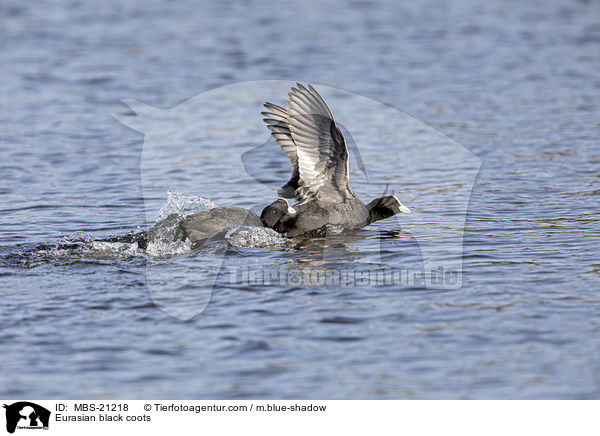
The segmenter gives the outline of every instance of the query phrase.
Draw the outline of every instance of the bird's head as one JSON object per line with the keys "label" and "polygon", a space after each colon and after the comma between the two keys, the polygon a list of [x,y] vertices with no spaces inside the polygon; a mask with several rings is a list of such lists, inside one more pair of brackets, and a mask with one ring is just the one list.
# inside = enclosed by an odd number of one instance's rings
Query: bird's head
{"label": "bird's head", "polygon": [[292,207],[290,206],[287,200],[283,198],[279,198],[279,199],[272,203],[263,210],[260,217],[266,227],[273,228],[278,221],[284,216],[290,215],[294,215],[297,211]]}
{"label": "bird's head", "polygon": [[368,207],[371,222],[391,217],[400,212],[407,213],[411,213],[410,209],[401,203],[399,199],[394,195],[386,196],[374,200],[366,206]]}

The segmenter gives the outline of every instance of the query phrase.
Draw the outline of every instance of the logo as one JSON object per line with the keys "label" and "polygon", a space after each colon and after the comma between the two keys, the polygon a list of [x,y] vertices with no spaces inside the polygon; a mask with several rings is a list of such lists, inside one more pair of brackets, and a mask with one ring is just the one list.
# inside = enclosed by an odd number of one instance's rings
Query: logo
{"label": "logo", "polygon": [[22,401],[7,405],[2,405],[6,410],[6,428],[9,433],[14,433],[16,429],[48,429],[50,416],[51,412],[43,407],[31,402]]}

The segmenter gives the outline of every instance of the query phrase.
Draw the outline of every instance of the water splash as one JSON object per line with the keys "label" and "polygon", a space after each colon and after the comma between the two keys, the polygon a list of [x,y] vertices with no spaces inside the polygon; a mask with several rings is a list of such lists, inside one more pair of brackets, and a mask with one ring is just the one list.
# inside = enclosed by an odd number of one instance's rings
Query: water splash
{"label": "water splash", "polygon": [[[167,191],[168,199],[160,210],[156,223],[145,232],[138,229],[125,234],[100,240],[90,233],[79,231],[64,235],[62,241],[51,244],[38,244],[34,246],[21,248],[12,252],[9,257],[23,267],[31,267],[54,261],[59,258],[67,259],[75,257],[92,258],[124,258],[141,257],[161,259],[191,253],[193,245],[189,239],[182,240],[179,225],[183,218],[216,207],[214,202],[206,198],[189,194]],[[217,245],[221,251],[228,246],[240,248],[259,248],[276,249],[284,247],[288,241],[284,236],[269,228],[239,226],[212,238],[210,243],[200,248],[203,257],[211,257],[211,251]]]}
{"label": "water splash", "polygon": [[225,236],[226,241],[232,246],[242,248],[280,248],[284,246],[287,240],[284,236],[269,228],[265,228],[246,226],[239,226],[228,231]]}
{"label": "water splash", "polygon": [[169,257],[188,253],[192,251],[192,243],[188,240],[183,241],[178,237],[180,221],[187,216],[202,212],[217,206],[213,201],[207,198],[179,192],[173,192],[168,189],[166,202],[159,211],[156,222],[148,231],[148,244],[146,248],[146,255],[152,257]]}
{"label": "water splash", "polygon": [[96,239],[94,235],[90,233],[83,231],[76,231],[64,236],[64,240],[67,242],[86,242],[90,243],[92,242]]}
{"label": "water splash", "polygon": [[116,242],[92,241],[90,246],[85,246],[81,247],[80,252],[82,254],[91,254],[107,256],[130,257],[142,255],[143,253],[138,247],[137,243]]}
{"label": "water splash", "polygon": [[192,251],[192,243],[188,240],[183,241],[171,242],[167,243],[159,240],[160,241],[153,241],[149,242],[146,251],[146,255],[152,257],[158,258],[175,256],[188,253]]}
{"label": "water splash", "polygon": [[167,194],[167,201],[161,208],[156,219],[157,223],[162,220],[173,214],[178,214],[183,217],[197,213],[199,213],[217,206],[212,200],[199,196],[177,192],[172,192],[168,189]]}

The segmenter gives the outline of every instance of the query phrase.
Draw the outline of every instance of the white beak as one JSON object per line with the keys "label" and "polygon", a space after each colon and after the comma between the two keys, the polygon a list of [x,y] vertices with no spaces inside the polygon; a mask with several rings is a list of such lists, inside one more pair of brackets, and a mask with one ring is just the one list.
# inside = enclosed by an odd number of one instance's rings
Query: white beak
{"label": "white beak", "polygon": [[290,206],[288,200],[284,198],[280,197],[278,199],[282,200],[286,203],[287,209],[287,213],[291,215],[292,215],[296,214],[296,210],[292,207]]}
{"label": "white beak", "polygon": [[399,211],[405,213],[410,214],[411,212],[409,208],[403,205],[395,195],[392,197],[398,202],[399,206]]}

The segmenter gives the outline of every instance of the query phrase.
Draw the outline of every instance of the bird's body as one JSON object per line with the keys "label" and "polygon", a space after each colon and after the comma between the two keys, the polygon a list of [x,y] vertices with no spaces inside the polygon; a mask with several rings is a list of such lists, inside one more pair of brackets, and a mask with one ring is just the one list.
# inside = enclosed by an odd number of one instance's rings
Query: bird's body
{"label": "bird's body", "polygon": [[246,226],[265,227],[260,219],[253,211],[238,207],[215,207],[215,208],[199,213],[191,215],[185,218],[179,223],[179,227],[183,233],[183,238],[189,238],[194,245],[200,244],[207,239],[224,230],[227,230],[239,226]]}
{"label": "bird's body", "polygon": [[265,121],[272,134],[290,160],[292,167],[292,177],[279,191],[280,196],[298,199],[294,213],[282,213],[280,218],[273,224],[269,223],[268,226],[290,237],[298,236],[329,225],[341,226],[345,228],[361,228],[376,220],[389,217],[401,211],[411,213],[394,195],[374,200],[366,207],[354,192],[349,183],[348,150],[342,133],[336,124],[328,107],[320,95],[310,84],[307,88],[297,82],[297,87],[292,87],[287,100],[289,107],[285,108],[271,103],[264,104],[270,112],[262,112]]}
{"label": "bird's body", "polygon": [[355,198],[348,198],[344,202],[331,204],[324,206],[319,205],[318,201],[311,201],[294,207],[297,212],[292,215],[288,214],[282,217],[273,227],[277,232],[284,233],[289,237],[295,237],[328,225],[339,226],[349,229],[361,228],[369,223],[369,211],[359,199]]}

